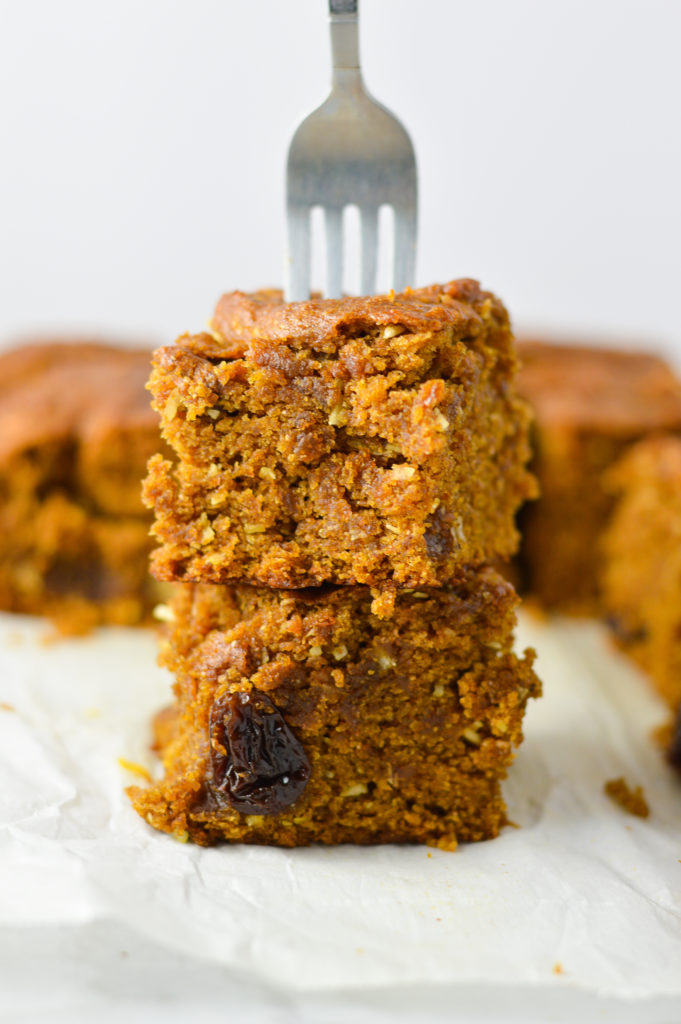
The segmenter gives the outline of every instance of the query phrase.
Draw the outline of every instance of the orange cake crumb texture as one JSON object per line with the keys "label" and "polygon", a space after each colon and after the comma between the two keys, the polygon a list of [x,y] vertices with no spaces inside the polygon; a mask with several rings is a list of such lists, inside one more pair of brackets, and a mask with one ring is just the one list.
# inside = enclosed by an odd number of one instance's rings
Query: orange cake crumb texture
{"label": "orange cake crumb texture", "polygon": [[[312,842],[333,843],[427,842],[451,850],[459,841],[491,838],[506,820],[499,784],[522,737],[521,724],[527,698],[538,695],[541,687],[532,669],[533,652],[517,658],[511,651],[516,597],[511,587],[490,569],[468,574],[458,587],[398,593],[391,620],[372,614],[370,588],[357,586],[285,592],[245,586],[179,585],[173,603],[174,616],[162,648],[162,661],[176,676],[175,722],[157,721],[157,740],[162,744],[165,778],[151,787],[130,789],[135,808],[152,826],[205,845],[222,840],[295,846]],[[248,743],[259,754],[260,778],[244,768],[243,754]]]}
{"label": "orange cake crumb texture", "polygon": [[314,301],[285,305],[279,292],[226,295],[218,304],[210,333],[184,337],[155,353],[150,388],[173,459],[153,458],[145,487],[145,499],[155,514],[154,532],[161,544],[151,563],[157,579],[223,583],[234,582],[285,588],[337,583],[370,585],[377,599],[374,610],[388,617],[396,588],[439,585],[460,579],[468,566],[511,555],[518,544],[513,514],[535,487],[524,466],[529,456],[527,409],[514,393],[515,354],[507,313],[497,298],[466,279],[390,297]]}

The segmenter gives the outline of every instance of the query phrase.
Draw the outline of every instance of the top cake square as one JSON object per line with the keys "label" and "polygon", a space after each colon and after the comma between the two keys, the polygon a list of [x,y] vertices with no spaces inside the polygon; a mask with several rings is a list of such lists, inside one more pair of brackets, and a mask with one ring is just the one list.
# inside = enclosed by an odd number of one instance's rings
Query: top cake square
{"label": "top cake square", "polygon": [[155,513],[154,532],[161,545],[152,558],[152,570],[158,579],[248,583],[281,588],[362,583],[387,596],[398,588],[445,584],[460,578],[464,567],[511,555],[517,547],[513,513],[533,491],[533,480],[524,467],[529,456],[526,407],[514,390],[516,359],[508,316],[502,303],[472,280],[462,280],[396,295],[284,304],[280,292],[226,294],[219,302],[208,333],[185,337],[155,353],[150,386],[164,436],[176,454],[175,463],[158,456],[151,460],[144,497]]}

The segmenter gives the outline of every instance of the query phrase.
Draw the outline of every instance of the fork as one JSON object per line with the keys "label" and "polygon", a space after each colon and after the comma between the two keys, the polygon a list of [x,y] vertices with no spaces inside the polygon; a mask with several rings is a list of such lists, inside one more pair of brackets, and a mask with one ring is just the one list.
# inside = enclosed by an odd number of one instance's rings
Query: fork
{"label": "fork", "polygon": [[343,210],[352,204],[359,209],[361,229],[361,294],[373,294],[376,288],[379,235],[379,209],[385,205],[392,207],[394,220],[393,288],[398,292],[413,284],[417,233],[417,170],[413,144],[399,120],[365,91],[359,63],[357,0],[329,0],[332,65],[332,85],[329,97],[300,124],[289,146],[286,185],[288,237],[287,301],[301,301],[309,298],[311,269],[311,212],[320,206],[324,213],[326,252],[326,291],[328,298],[340,298],[343,285]]}

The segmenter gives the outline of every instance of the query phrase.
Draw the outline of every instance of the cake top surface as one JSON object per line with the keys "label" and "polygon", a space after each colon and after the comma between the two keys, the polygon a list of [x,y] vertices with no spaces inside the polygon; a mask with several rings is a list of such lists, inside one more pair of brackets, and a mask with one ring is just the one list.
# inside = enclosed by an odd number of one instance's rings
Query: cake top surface
{"label": "cake top surface", "polygon": [[376,330],[396,327],[411,333],[432,333],[451,326],[459,337],[481,334],[485,319],[494,316],[500,323],[508,322],[502,303],[490,293],[482,290],[476,281],[463,279],[397,294],[335,299],[313,298],[306,302],[286,303],[280,290],[265,290],[250,294],[237,291],[221,296],[211,323],[211,333],[183,340],[196,354],[209,358],[240,358],[255,338],[261,344],[285,342],[320,350],[335,351],[340,343],[351,337]]}
{"label": "cake top surface", "polygon": [[533,407],[539,427],[564,427],[579,430],[635,435],[652,430],[681,427],[681,384],[665,361],[650,353],[521,339],[518,343],[518,353],[521,365],[518,381],[519,392]]}
{"label": "cake top surface", "polygon": [[156,429],[158,421],[145,386],[149,374],[151,349],[125,348],[97,342],[45,342],[31,343],[0,353],[0,459],[18,451],[56,438],[73,437],[86,441],[104,437],[113,430]]}

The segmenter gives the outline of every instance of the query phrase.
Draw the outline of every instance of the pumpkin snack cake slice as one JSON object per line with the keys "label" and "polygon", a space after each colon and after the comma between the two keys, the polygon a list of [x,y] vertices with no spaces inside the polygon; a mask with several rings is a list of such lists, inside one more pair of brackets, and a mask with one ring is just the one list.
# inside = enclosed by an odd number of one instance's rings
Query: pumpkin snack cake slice
{"label": "pumpkin snack cake slice", "polygon": [[648,353],[536,341],[520,341],[517,348],[521,365],[517,387],[534,411],[532,469],[539,480],[540,498],[527,504],[520,514],[522,540],[518,563],[522,588],[548,609],[580,615],[601,615],[600,573],[603,562],[601,543],[613,508],[613,498],[606,484],[607,471],[634,443],[648,436],[681,429],[681,385],[670,367],[661,359]]}
{"label": "pumpkin snack cake slice", "polygon": [[175,675],[174,723],[168,713],[161,715],[157,736],[162,752],[165,776],[148,788],[130,789],[135,808],[153,827],[207,846],[220,840],[288,846],[343,843],[424,842],[452,850],[459,842],[493,838],[506,820],[500,785],[522,736],[522,720],[527,699],[541,692],[532,667],[532,651],[519,658],[511,651],[517,599],[510,585],[491,569],[468,572],[457,586],[399,592],[390,620],[373,615],[369,587],[352,586],[283,591],[245,586],[177,585],[160,659]]}
{"label": "pumpkin snack cake slice", "polygon": [[601,575],[603,598],[608,623],[618,644],[650,677],[660,694],[674,711],[681,710],[681,438],[669,436],[646,439],[635,446],[611,470],[606,479],[615,503],[612,518],[603,543],[604,562]]}
{"label": "pumpkin snack cake slice", "polygon": [[219,301],[209,333],[185,337],[155,353],[150,387],[173,458],[153,458],[145,486],[145,497],[155,516],[154,532],[161,545],[152,558],[152,571],[159,580],[251,584],[282,589],[332,584],[368,584],[377,599],[374,610],[389,615],[393,594],[401,588],[444,585],[462,578],[468,566],[510,556],[518,545],[513,514],[535,488],[525,466],[529,455],[527,409],[514,392],[515,351],[507,314],[501,302],[472,281],[462,280],[396,295],[284,304],[280,292],[230,293]]}
{"label": "pumpkin snack cake slice", "polygon": [[141,483],[149,457],[159,450],[158,421],[145,390],[152,351],[85,342],[31,343],[0,354],[0,609],[49,616],[62,633],[81,633],[101,623],[132,625],[150,620],[152,609],[163,593],[148,571],[151,517],[141,502]]}

